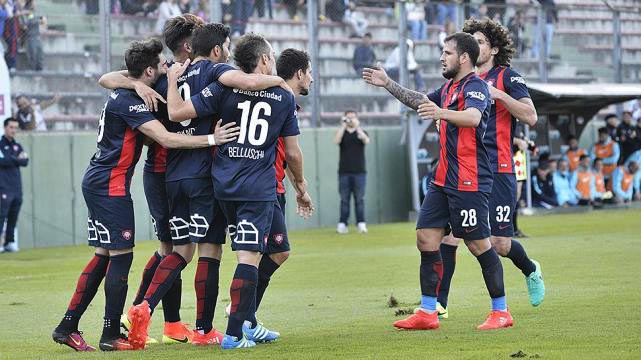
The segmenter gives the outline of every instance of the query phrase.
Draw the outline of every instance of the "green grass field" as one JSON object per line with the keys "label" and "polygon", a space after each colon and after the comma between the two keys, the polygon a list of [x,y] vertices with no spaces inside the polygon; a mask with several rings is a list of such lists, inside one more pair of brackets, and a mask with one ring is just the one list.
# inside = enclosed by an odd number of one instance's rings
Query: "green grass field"
{"label": "green grass field", "polygon": [[[250,350],[227,352],[210,348],[195,348],[189,345],[154,345],[143,352],[82,354],[82,358],[163,358],[167,359],[219,357],[254,358],[337,358],[414,359],[422,358],[509,359],[511,354],[521,351],[529,358],[558,359],[641,359],[641,220],[637,210],[521,218],[522,229],[532,237],[523,241],[530,255],[541,262],[547,287],[547,298],[539,308],[530,307],[523,277],[509,261],[504,261],[507,297],[516,324],[512,329],[479,333],[475,328],[488,313],[489,302],[478,264],[465,248],[460,249],[450,300],[450,319],[442,321],[440,330],[425,332],[398,332],[391,327],[397,309],[389,308],[387,302],[391,294],[401,302],[400,308],[412,308],[419,298],[418,269],[419,257],[414,245],[414,224],[404,223],[370,227],[370,234],[339,236],[329,229],[292,233],[294,252],[289,261],[272,280],[259,315],[264,324],[281,332],[282,340]],[[26,251],[0,256],[0,358],[79,358],[70,349],[53,343],[49,335],[64,312],[79,273],[92,251],[81,246]],[[96,346],[100,331],[104,302],[101,290],[80,323],[87,340]],[[224,256],[215,326],[224,330],[223,308],[228,302],[228,286],[236,262],[230,250]],[[129,299],[133,298],[144,263],[157,243],[149,241],[138,244],[130,278]],[[183,320],[193,324],[195,316],[193,286],[194,264],[184,272]],[[158,311],[150,334],[161,335],[162,314]]]}

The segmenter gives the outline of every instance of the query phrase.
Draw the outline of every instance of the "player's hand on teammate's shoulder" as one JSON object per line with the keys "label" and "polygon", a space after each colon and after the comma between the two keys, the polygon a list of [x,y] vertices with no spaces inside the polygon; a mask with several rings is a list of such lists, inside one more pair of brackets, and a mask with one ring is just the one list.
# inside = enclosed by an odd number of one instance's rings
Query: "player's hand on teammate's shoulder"
{"label": "player's hand on teammate's shoulder", "polygon": [[305,193],[296,195],[297,207],[297,211],[296,209],[297,214],[306,220],[310,218],[313,214],[315,212],[315,208],[313,204],[312,200],[309,194],[306,191]]}
{"label": "player's hand on teammate's shoulder", "polygon": [[487,84],[491,99],[495,100],[499,100],[501,99],[503,94],[506,94],[500,90],[497,89],[497,88],[490,84]]}
{"label": "player's hand on teammate's shoulder", "polygon": [[165,99],[152,88],[140,81],[134,81],[134,90],[143,101],[149,110],[152,112],[158,111],[158,102],[166,103]]}
{"label": "player's hand on teammate's shoulder", "polygon": [[167,74],[168,81],[172,83],[177,82],[178,78],[183,74],[189,65],[191,61],[192,60],[188,59],[186,61],[182,63],[174,62],[170,68],[168,69]]}
{"label": "player's hand on teammate's shoulder", "polygon": [[439,107],[433,102],[429,100],[427,100],[427,101],[419,105],[418,110],[417,110],[420,117],[424,119],[439,119],[441,118],[440,113],[440,107]]}
{"label": "player's hand on teammate's shoulder", "polygon": [[216,124],[214,131],[214,135],[216,143],[216,145],[222,145],[232,141],[236,140],[240,132],[240,127],[236,126],[236,122],[231,122],[221,126],[223,120],[219,120]]}
{"label": "player's hand on teammate's shoulder", "polygon": [[362,74],[364,81],[369,84],[374,86],[383,87],[387,85],[389,78],[387,74],[379,62],[372,68],[364,68]]}

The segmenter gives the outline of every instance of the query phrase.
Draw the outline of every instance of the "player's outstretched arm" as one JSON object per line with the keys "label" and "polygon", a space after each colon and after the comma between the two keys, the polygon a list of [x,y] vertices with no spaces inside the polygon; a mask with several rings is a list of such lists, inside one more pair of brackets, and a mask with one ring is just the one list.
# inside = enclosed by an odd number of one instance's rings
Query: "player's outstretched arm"
{"label": "player's outstretched arm", "polygon": [[258,74],[249,74],[239,70],[230,70],[221,75],[218,79],[219,82],[226,86],[243,90],[247,90],[256,91],[279,86],[292,93],[294,92],[289,85],[285,81],[285,80],[278,76]]}
{"label": "player's outstretched arm", "polygon": [[[190,136],[168,132],[159,120],[153,120],[140,125],[138,128],[142,133],[155,141],[165,148],[176,149],[189,149],[200,148],[223,144],[235,140],[238,133],[229,128],[235,123],[226,124],[222,131],[218,131],[219,137],[213,134],[208,135]],[[220,120],[216,127],[220,128]]]}
{"label": "player's outstretched arm", "polygon": [[362,76],[366,83],[374,86],[383,87],[398,100],[405,105],[415,110],[417,110],[420,104],[424,102],[429,98],[423,94],[403,87],[389,77],[379,63],[375,68],[364,68]]}
{"label": "player's outstretched arm", "polygon": [[183,100],[178,90],[177,84],[177,80],[187,68],[191,60],[187,60],[183,63],[174,63],[168,71],[167,74],[168,82],[167,97],[169,120],[173,122],[178,122],[197,117],[197,112],[190,99]]}
{"label": "player's outstretched arm", "polygon": [[145,104],[152,112],[158,110],[158,101],[166,103],[165,99],[152,88],[141,82],[128,77],[128,71],[124,70],[122,71],[116,71],[105,74],[101,76],[98,82],[104,88],[112,90],[120,88],[135,90],[137,94],[141,97]]}

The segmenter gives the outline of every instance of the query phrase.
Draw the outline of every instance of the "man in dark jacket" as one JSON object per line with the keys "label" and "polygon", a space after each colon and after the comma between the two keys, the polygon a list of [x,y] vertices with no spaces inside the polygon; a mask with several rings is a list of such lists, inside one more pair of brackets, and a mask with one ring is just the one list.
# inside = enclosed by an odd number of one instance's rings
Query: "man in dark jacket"
{"label": "man in dark jacket", "polygon": [[353,68],[360,77],[364,68],[370,68],[374,66],[376,62],[376,56],[371,45],[372,35],[371,33],[366,33],[363,38],[363,43],[356,47],[354,51],[353,60]]}
{"label": "man in dark jacket", "polygon": [[532,176],[532,201],[534,206],[550,209],[558,206],[551,168],[549,161],[541,161],[536,170],[536,174]]}

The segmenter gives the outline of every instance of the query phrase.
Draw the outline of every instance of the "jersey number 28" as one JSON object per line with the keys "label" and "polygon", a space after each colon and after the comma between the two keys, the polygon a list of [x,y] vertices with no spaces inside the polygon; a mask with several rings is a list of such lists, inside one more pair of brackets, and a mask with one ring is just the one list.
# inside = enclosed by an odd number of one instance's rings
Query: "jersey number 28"
{"label": "jersey number 28", "polygon": [[264,116],[271,116],[272,109],[269,103],[263,102],[257,102],[252,109],[251,101],[247,100],[238,104],[237,108],[242,110],[240,129],[240,133],[237,142],[243,144],[247,141],[254,146],[259,146],[264,144],[267,138],[269,125],[268,121],[260,117],[262,111]]}

